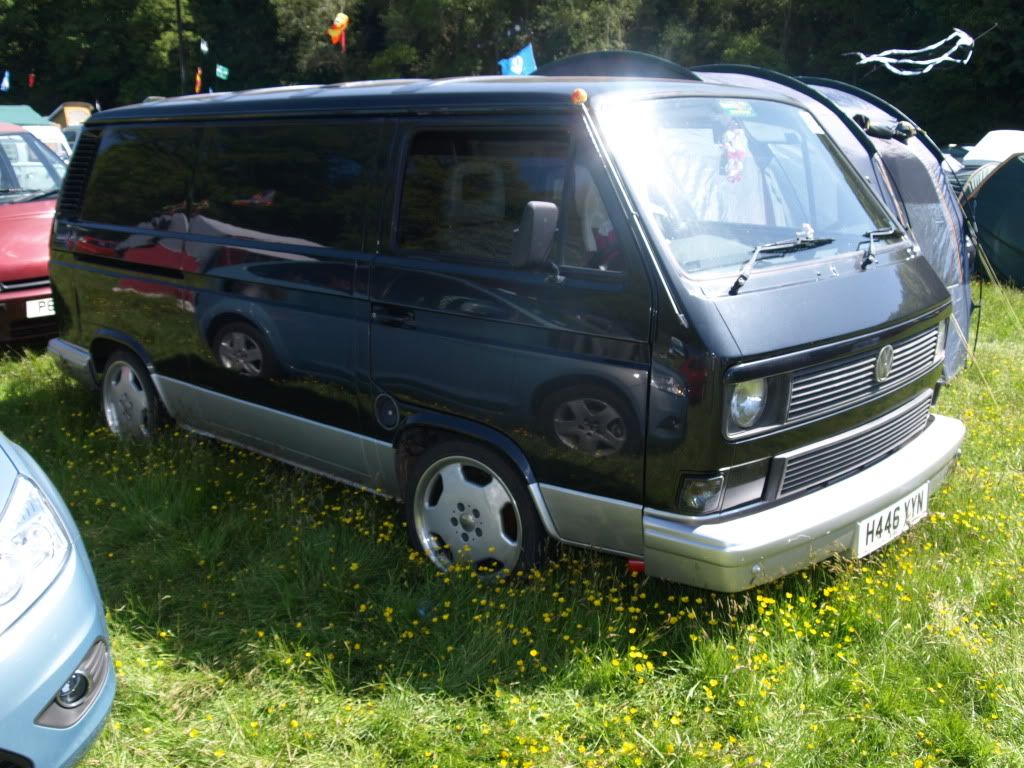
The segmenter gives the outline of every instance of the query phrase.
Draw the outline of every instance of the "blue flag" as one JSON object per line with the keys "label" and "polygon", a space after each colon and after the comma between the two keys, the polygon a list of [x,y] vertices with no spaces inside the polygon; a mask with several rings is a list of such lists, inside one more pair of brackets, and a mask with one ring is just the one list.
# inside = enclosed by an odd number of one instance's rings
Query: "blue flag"
{"label": "blue flag", "polygon": [[532,42],[512,56],[498,61],[502,75],[520,76],[532,74],[537,68],[532,47]]}
{"label": "blue flag", "polygon": [[9,70],[5,70],[2,80],[0,83],[0,91],[4,92],[8,92],[10,88],[10,74]]}

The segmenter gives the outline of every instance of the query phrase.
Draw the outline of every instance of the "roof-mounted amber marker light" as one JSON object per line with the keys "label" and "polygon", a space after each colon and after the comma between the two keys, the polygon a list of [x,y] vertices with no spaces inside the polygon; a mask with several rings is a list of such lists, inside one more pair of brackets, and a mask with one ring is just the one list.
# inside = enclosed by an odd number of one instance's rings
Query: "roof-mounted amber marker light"
{"label": "roof-mounted amber marker light", "polygon": [[579,88],[575,88],[571,94],[571,103],[574,105],[581,105],[587,102],[588,96],[586,90]]}

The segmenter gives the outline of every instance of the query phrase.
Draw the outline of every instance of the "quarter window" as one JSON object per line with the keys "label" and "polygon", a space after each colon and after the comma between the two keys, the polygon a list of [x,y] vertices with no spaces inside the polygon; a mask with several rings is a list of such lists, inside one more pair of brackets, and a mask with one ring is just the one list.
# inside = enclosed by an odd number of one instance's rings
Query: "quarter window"
{"label": "quarter window", "polygon": [[166,229],[170,217],[187,209],[194,163],[197,130],[181,127],[124,126],[104,129],[81,214],[83,220],[126,226]]}

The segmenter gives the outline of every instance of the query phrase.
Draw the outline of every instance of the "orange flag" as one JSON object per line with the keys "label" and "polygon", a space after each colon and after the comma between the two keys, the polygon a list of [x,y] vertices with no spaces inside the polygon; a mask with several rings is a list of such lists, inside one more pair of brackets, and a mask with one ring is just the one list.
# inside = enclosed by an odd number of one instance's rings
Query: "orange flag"
{"label": "orange flag", "polygon": [[340,45],[343,53],[347,51],[346,40],[346,31],[349,24],[349,18],[344,12],[339,12],[334,19],[333,24],[325,31],[331,40],[331,44]]}

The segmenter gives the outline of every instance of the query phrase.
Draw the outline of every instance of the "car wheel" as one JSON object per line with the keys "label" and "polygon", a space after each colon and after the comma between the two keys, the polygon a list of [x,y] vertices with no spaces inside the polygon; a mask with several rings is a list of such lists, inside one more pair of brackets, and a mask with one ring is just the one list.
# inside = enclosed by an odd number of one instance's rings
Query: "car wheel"
{"label": "car wheel", "polygon": [[639,425],[627,401],[608,387],[584,382],[579,385],[562,389],[545,398],[540,411],[546,433],[555,441],[565,446],[592,456],[605,457],[635,450],[639,439]]}
{"label": "car wheel", "polygon": [[150,437],[159,425],[161,418],[161,405],[150,377],[144,365],[136,355],[126,351],[118,351],[111,355],[104,370],[101,390],[102,408],[107,425],[114,434],[123,439],[138,439]]}
{"label": "car wheel", "polygon": [[277,374],[277,365],[263,334],[252,325],[242,322],[233,322],[227,324],[218,330],[213,340],[213,349],[219,364],[224,368],[252,378],[269,378]]}
{"label": "car wheel", "polygon": [[465,565],[481,574],[511,573],[528,569],[542,561],[546,536],[520,473],[505,457],[488,447],[467,441],[451,440],[434,444],[417,458],[409,478],[405,503],[410,543],[443,572],[456,565]]}

